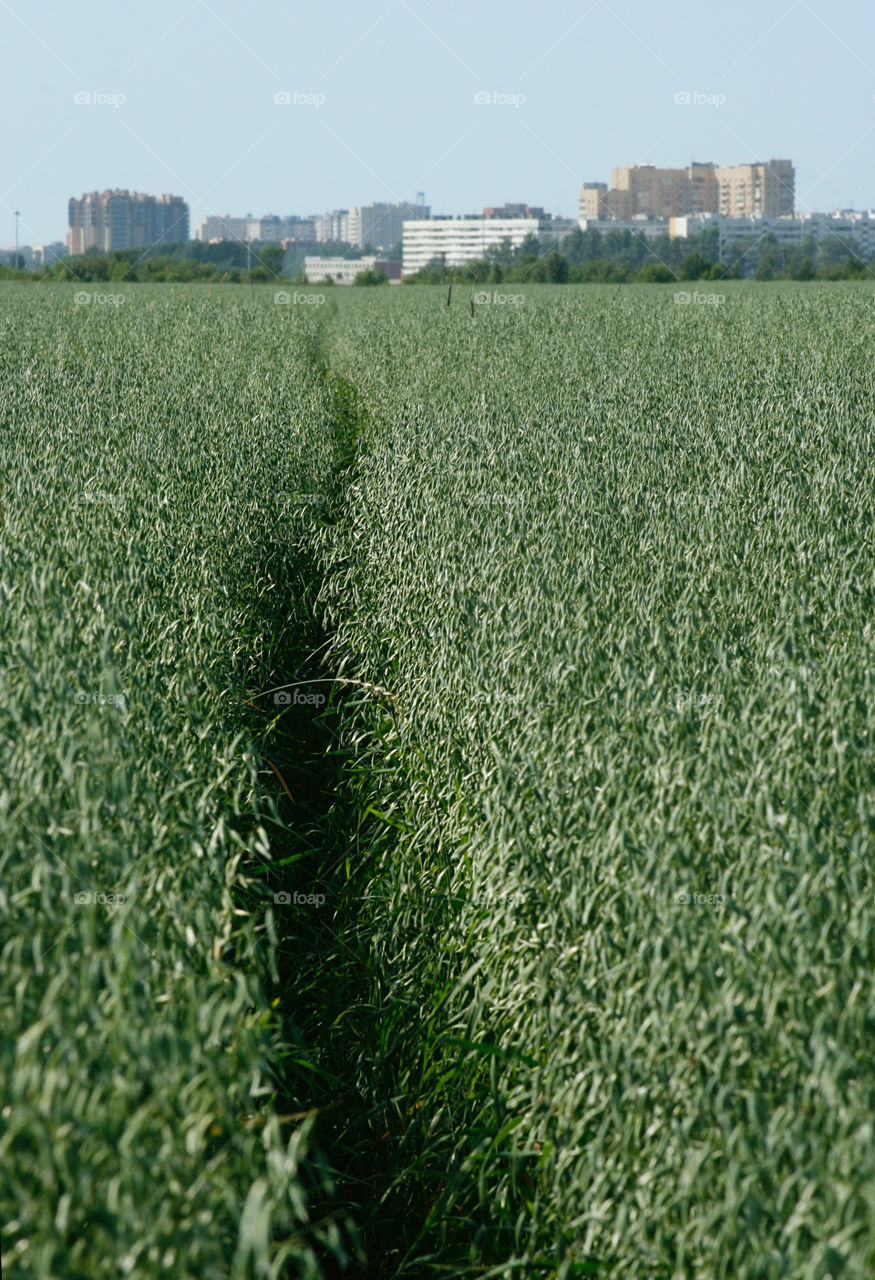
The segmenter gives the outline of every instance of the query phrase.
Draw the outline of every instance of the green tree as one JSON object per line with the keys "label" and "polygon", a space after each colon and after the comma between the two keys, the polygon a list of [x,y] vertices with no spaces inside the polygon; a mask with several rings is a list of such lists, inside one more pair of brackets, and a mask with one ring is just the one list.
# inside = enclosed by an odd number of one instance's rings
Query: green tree
{"label": "green tree", "polygon": [[712,264],[711,260],[699,249],[694,249],[685,256],[679,266],[678,274],[680,279],[686,281],[694,281],[705,277],[710,271]]}
{"label": "green tree", "polygon": [[353,284],[357,286],[376,286],[388,284],[388,278],[382,270],[375,266],[375,267],[358,272],[353,280]]}
{"label": "green tree", "polygon": [[767,281],[774,278],[777,261],[775,251],[773,246],[768,246],[765,251],[761,254],[755,268],[754,278],[759,281]]}

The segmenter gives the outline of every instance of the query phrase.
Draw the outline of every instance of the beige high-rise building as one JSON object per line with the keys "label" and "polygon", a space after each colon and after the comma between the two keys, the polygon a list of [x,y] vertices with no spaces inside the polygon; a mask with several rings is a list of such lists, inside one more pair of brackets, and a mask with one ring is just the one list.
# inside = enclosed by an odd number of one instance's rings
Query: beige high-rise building
{"label": "beige high-rise building", "polygon": [[715,173],[719,189],[719,201],[715,211],[727,217],[750,217],[759,215],[767,217],[791,216],[794,212],[795,194],[795,171],[790,160],[772,160],[766,163],[758,163],[717,169]]}
{"label": "beige high-rise building", "polygon": [[720,168],[712,163],[693,162],[685,169],[658,168],[651,165],[628,165],[612,170],[610,189],[599,183],[585,183],[580,192],[580,219],[614,218],[623,220],[638,216],[667,218],[711,212],[731,217],[767,216],[774,217],[790,215],[794,212],[795,172],[790,160],[771,161]]}
{"label": "beige high-rise building", "polygon": [[80,199],[73,197],[68,201],[68,245],[71,255],[81,254],[91,247],[104,252],[150,245],[162,241],[173,243],[187,240],[189,236],[189,205],[180,197],[167,194],[158,196],[118,189],[95,192],[84,194]]}

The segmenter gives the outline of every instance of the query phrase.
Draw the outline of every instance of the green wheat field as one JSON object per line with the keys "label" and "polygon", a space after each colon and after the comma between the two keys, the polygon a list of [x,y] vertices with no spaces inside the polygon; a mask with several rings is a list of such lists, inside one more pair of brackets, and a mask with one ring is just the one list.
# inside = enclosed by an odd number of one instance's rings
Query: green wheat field
{"label": "green wheat field", "polygon": [[9,1280],[277,1280],[287,1277],[669,1280],[872,1280],[875,1270],[875,294],[870,284],[740,284],[679,300],[670,286],[513,286],[513,290],[325,289],[321,302],[276,301],[273,287],[112,284],[83,302],[72,285],[0,285],[0,1244]]}

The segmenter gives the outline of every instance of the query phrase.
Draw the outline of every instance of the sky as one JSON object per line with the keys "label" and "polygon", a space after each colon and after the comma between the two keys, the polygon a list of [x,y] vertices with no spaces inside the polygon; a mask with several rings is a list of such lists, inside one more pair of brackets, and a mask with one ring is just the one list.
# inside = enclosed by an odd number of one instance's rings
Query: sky
{"label": "sky", "polygon": [[692,160],[729,164],[788,157],[796,166],[797,211],[875,207],[875,4],[865,0],[734,0],[733,4],[668,0],[472,0],[352,0],[247,6],[227,0],[154,0],[142,7],[101,0],[60,7],[56,0],[1,0],[0,107],[6,126],[0,150],[0,246],[13,246],[17,208],[20,245],[65,239],[68,198],[108,187],[182,195],[191,207],[191,229],[206,214],[309,214],[378,201],[414,200],[421,190],[434,213],[477,213],[485,206],[519,201],[574,218],[582,181],[610,181],[611,168],[632,162],[683,168]]}

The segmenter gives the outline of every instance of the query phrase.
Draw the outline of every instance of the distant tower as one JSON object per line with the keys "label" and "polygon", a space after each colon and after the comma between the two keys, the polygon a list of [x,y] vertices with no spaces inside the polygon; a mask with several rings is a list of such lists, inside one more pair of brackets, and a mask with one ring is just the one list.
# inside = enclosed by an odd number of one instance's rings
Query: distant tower
{"label": "distant tower", "polygon": [[416,199],[416,203],[421,206],[425,204],[425,192],[417,192]]}

